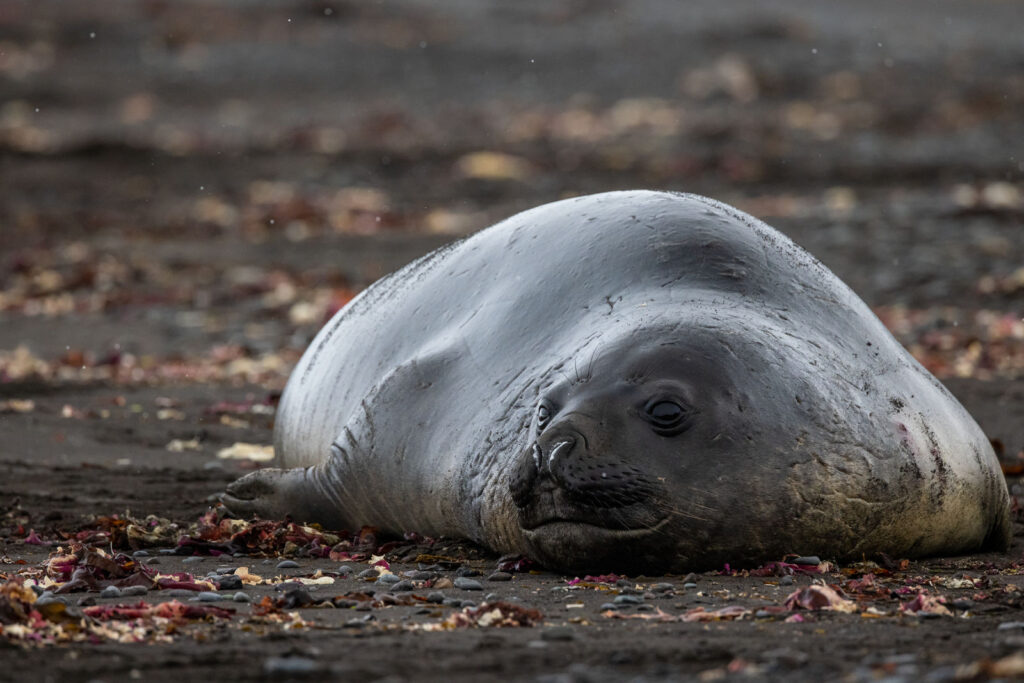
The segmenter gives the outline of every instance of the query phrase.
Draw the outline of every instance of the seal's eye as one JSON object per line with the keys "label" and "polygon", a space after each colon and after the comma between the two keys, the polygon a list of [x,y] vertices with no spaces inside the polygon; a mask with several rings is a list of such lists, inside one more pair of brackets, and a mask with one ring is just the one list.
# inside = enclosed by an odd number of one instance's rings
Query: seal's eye
{"label": "seal's eye", "polygon": [[546,404],[543,403],[538,406],[537,413],[537,429],[538,433],[546,427],[552,416],[552,409]]}
{"label": "seal's eye", "polygon": [[657,399],[648,403],[645,409],[646,416],[653,426],[655,431],[664,435],[672,435],[680,432],[687,426],[689,413],[680,403],[670,399]]}

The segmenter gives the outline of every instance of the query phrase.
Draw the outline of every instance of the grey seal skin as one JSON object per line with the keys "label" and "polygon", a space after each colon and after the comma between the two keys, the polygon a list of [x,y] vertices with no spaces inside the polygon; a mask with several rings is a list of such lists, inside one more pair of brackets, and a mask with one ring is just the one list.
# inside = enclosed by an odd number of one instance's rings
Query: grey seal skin
{"label": "grey seal skin", "polygon": [[385,531],[466,537],[502,553],[526,553],[555,571],[682,571],[778,559],[790,552],[845,559],[880,553],[909,557],[1007,548],[1010,536],[1009,497],[996,458],[982,431],[951,394],[904,350],[858,297],[818,261],[772,228],[726,205],[694,195],[639,191],[607,193],[562,201],[531,209],[446,248],[440,249],[374,284],[335,316],[316,337],[292,375],[282,398],[275,433],[276,469],[257,470],[232,484],[221,498],[231,512],[315,521],[336,529],[373,525]]}

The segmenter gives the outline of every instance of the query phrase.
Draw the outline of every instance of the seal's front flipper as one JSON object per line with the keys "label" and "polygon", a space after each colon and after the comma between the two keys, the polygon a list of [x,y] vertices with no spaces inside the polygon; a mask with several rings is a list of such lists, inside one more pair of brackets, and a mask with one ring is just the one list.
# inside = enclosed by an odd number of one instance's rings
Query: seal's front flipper
{"label": "seal's front flipper", "polygon": [[345,524],[337,510],[326,500],[317,500],[317,489],[312,484],[314,468],[281,469],[277,468],[266,468],[246,475],[228,485],[226,491],[219,496],[220,502],[233,514],[244,517],[255,515],[265,519],[282,519],[288,517],[301,522],[318,522],[329,528],[345,528]]}

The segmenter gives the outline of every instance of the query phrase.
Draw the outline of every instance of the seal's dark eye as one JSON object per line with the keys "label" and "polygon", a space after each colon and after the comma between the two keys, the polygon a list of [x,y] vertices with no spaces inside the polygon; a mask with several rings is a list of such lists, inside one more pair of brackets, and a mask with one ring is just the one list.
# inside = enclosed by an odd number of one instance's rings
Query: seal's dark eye
{"label": "seal's dark eye", "polygon": [[645,409],[646,415],[657,433],[667,435],[678,433],[686,427],[689,413],[682,405],[674,400],[666,399],[660,399],[649,402]]}
{"label": "seal's dark eye", "polygon": [[551,419],[552,412],[549,406],[545,404],[539,404],[537,411],[538,432],[543,430]]}

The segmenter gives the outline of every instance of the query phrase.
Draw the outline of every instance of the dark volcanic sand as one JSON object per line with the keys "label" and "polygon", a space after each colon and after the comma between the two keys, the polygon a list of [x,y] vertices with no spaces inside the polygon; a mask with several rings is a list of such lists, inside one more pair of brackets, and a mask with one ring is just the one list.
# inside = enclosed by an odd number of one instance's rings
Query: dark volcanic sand
{"label": "dark volcanic sand", "polygon": [[[1024,447],[1024,148],[1024,54],[1017,2],[864,2],[842,8],[817,3],[564,1],[515,3],[328,2],[109,2],[101,4],[14,0],[0,5],[0,402],[32,400],[28,412],[0,412],[0,504],[6,512],[16,499],[41,535],[79,528],[89,516],[126,512],[191,522],[245,465],[215,457],[234,442],[270,443],[273,416],[217,404],[263,402],[282,389],[288,368],[330,312],[369,282],[425,252],[525,207],[577,193],[640,187],[695,191],[738,205],[786,232],[849,283],[971,411],[1013,468]],[[270,656],[312,659],[316,677],[403,680],[647,680],[763,676],[853,680],[983,677],[995,671],[976,664],[1024,651],[1023,630],[998,625],[1024,620],[1012,587],[1024,583],[1008,565],[1022,556],[1018,542],[1008,555],[913,562],[904,576],[985,576],[1002,589],[947,618],[899,617],[897,600],[878,605],[894,614],[880,618],[824,613],[798,625],[766,620],[665,624],[607,619],[598,609],[610,596],[591,590],[564,591],[568,577],[526,573],[484,589],[542,610],[545,626],[432,633],[340,626],[364,611],[301,610],[322,628],[261,633],[211,626],[163,645],[84,644],[37,650],[1,647],[0,680],[226,680],[264,676]],[[673,582],[679,591],[647,601],[674,615],[694,607],[779,605],[793,589],[777,579],[705,575],[684,592],[682,577],[638,578],[639,583]],[[0,557],[37,563],[48,554],[0,519]],[[371,611],[378,625],[441,619],[397,605]],[[931,591],[954,601],[978,592],[935,585]],[[338,564],[299,558],[298,576]],[[272,576],[261,558],[228,561]],[[317,593],[346,592],[362,585],[348,578]],[[167,451],[174,440],[197,440],[197,450]],[[178,569],[182,558],[162,558],[164,570]],[[470,562],[488,574],[494,557]],[[208,557],[195,572],[226,564]]]}

